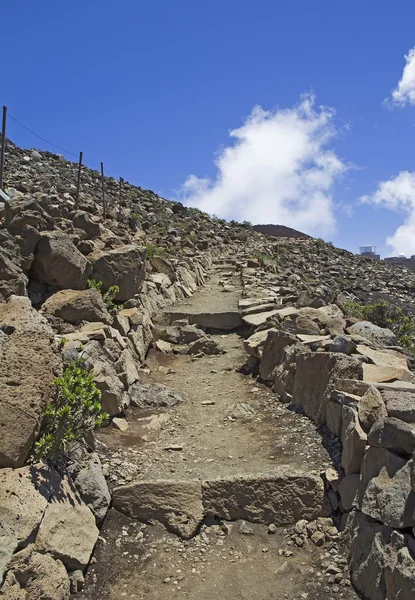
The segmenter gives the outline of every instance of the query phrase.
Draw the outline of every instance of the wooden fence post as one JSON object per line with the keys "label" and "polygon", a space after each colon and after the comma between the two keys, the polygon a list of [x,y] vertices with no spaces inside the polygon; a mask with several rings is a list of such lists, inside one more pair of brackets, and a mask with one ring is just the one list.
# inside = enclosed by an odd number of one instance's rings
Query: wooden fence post
{"label": "wooden fence post", "polygon": [[102,193],[103,213],[103,218],[106,219],[107,213],[107,209],[105,193],[104,171],[104,166],[102,161],[101,163],[101,175]]}
{"label": "wooden fence post", "polygon": [[0,158],[0,189],[3,190],[4,182],[4,171],[5,155],[6,133],[6,125],[7,107],[3,105],[2,126],[2,135],[1,139]]}
{"label": "wooden fence post", "polygon": [[79,155],[78,173],[77,180],[76,200],[75,203],[75,210],[79,210],[79,195],[80,189],[81,173],[83,156],[83,152],[81,151]]}
{"label": "wooden fence post", "polygon": [[121,176],[119,179],[119,191],[118,208],[119,212],[121,212],[121,208],[122,192],[122,185],[124,180]]}

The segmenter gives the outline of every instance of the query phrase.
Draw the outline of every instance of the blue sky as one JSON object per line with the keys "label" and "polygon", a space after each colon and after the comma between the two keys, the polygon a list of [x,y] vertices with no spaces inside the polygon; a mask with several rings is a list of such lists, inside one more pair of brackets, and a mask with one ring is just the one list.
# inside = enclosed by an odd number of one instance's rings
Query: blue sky
{"label": "blue sky", "polygon": [[[272,219],[333,241],[337,245],[356,251],[359,245],[375,244],[384,256],[399,250],[415,254],[415,97],[411,97],[410,76],[394,103],[391,95],[402,77],[406,56],[415,45],[415,2],[409,1],[364,0],[336,3],[331,0],[284,2],[260,0],[211,0],[205,3],[187,0],[142,2],[136,0],[69,2],[3,0],[2,7],[2,75],[0,81],[0,102],[8,106],[10,114],[46,139],[75,153],[82,149],[88,162],[97,166],[102,159],[109,172],[173,199],[182,199],[220,216],[262,222]],[[19,145],[54,150],[9,119],[8,136]],[[396,235],[396,230],[406,223],[404,231]],[[395,235],[389,247],[386,239]]]}

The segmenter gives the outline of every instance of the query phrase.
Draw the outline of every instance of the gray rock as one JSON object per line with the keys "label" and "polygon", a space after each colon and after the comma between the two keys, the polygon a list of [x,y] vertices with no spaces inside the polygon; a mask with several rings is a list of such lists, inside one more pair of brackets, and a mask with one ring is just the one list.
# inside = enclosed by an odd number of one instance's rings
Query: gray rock
{"label": "gray rock", "polygon": [[388,416],[397,418],[408,423],[415,423],[415,393],[411,391],[392,389],[382,389],[381,393],[386,405]]}
{"label": "gray rock", "polygon": [[131,517],[145,521],[156,520],[163,524],[170,530],[184,538],[190,538],[195,534],[204,516],[200,481],[179,481],[156,480],[152,481],[140,481],[124,486],[116,487],[113,491],[113,507]]}
{"label": "gray rock", "polygon": [[83,501],[92,511],[98,523],[104,519],[109,507],[111,500],[111,495],[109,491],[108,486],[102,471],[101,463],[97,454],[93,453],[90,457],[85,467],[82,468],[74,480],[75,485]]}
{"label": "gray rock", "polygon": [[387,416],[387,411],[382,397],[379,391],[374,386],[370,386],[368,390],[364,393],[359,402],[358,407],[359,419],[362,426],[365,431],[369,431],[373,424],[379,419]]}
{"label": "gray rock", "polygon": [[415,449],[415,424],[409,424],[394,417],[381,418],[375,422],[368,435],[368,443],[373,446],[386,448],[399,454],[411,454]]}
{"label": "gray rock", "polygon": [[178,325],[174,324],[165,328],[165,329],[161,331],[159,336],[162,340],[176,344],[189,344],[198,340],[206,337],[205,332],[199,328],[187,323],[182,325]]}
{"label": "gray rock", "polygon": [[405,600],[411,600],[415,593],[415,564],[413,552],[410,548],[411,540],[410,536],[400,534],[392,529],[375,522],[358,512],[352,512],[348,520],[346,530],[350,543],[350,562],[352,581],[357,591],[365,598],[376,600],[396,599]]}
{"label": "gray rock", "polygon": [[34,259],[30,271],[30,277],[40,282],[59,289],[68,289],[77,290],[86,289],[88,277],[90,276],[92,269],[88,261],[73,244],[70,237],[63,232],[43,232],[35,250]]}
{"label": "gray rock", "polygon": [[145,249],[132,245],[128,245],[106,252],[96,252],[88,256],[93,264],[93,278],[103,282],[103,290],[106,291],[112,286],[116,285],[120,288],[115,300],[122,302],[128,300],[139,292],[145,275]]}
{"label": "gray rock", "polygon": [[75,570],[77,571],[72,571],[69,575],[70,584],[70,588],[71,594],[76,594],[81,591],[83,590],[84,585],[85,581],[83,573],[81,570]]}
{"label": "gray rock", "polygon": [[391,346],[397,346],[398,342],[394,333],[389,329],[379,327],[368,321],[361,321],[348,328],[348,333],[352,335],[360,335],[382,347]]}
{"label": "gray rock", "polygon": [[217,355],[223,353],[223,349],[218,345],[216,341],[207,337],[202,338],[197,340],[191,344],[185,354],[198,354],[202,352],[207,355]]}
{"label": "gray rock", "polygon": [[279,331],[274,329],[270,329],[263,346],[260,367],[260,376],[265,381],[274,379],[274,369],[283,362],[284,353],[284,349],[288,346],[294,345],[298,343],[298,338],[294,335],[283,331]]}
{"label": "gray rock", "polygon": [[83,321],[94,322],[102,322],[108,324],[112,324],[112,319],[103,301],[102,295],[95,289],[87,290],[66,290],[60,291],[50,296],[42,306],[42,312],[46,314],[58,317],[70,323],[77,325]]}
{"label": "gray rock", "polygon": [[415,527],[415,495],[411,487],[411,472],[412,462],[404,459],[384,448],[369,447],[362,462],[361,477],[357,500],[357,507],[366,515],[381,522],[389,527],[393,527],[398,529]]}
{"label": "gray rock", "polygon": [[143,384],[135,383],[129,391],[132,405],[142,408],[147,408],[151,407],[156,408],[162,408],[171,407],[183,401],[182,397],[174,390],[160,384]]}
{"label": "gray rock", "polygon": [[356,501],[360,478],[360,474],[352,474],[343,478],[340,482],[338,486],[338,492],[340,496],[341,507],[344,511],[348,511],[356,506]]}
{"label": "gray rock", "polygon": [[47,322],[32,306],[28,298],[11,296],[8,302],[0,304],[0,420],[1,427],[0,444],[0,467],[18,467],[23,465],[38,432],[45,407],[52,395],[52,381],[61,373],[61,361],[52,329]]}
{"label": "gray rock", "polygon": [[92,219],[88,213],[81,211],[75,213],[73,219],[73,223],[74,227],[78,229],[82,229],[86,234],[87,239],[93,239],[99,236],[101,232],[101,228],[99,224]]}
{"label": "gray rock", "polygon": [[338,353],[322,353],[303,353],[298,356],[293,395],[293,401],[303,407],[306,414],[319,425],[326,422],[327,406],[334,383],[337,378],[353,378],[358,379],[362,377],[362,365],[356,358]]}
{"label": "gray rock", "polygon": [[349,338],[345,336],[336,336],[328,346],[328,352],[338,352],[343,353],[349,355],[354,353],[356,349],[356,344]]}
{"label": "gray rock", "polygon": [[68,576],[65,568],[60,560],[55,560],[48,554],[39,553],[35,551],[33,546],[29,546],[14,555],[10,563],[10,569],[6,576],[5,582],[0,592],[0,596],[12,600],[23,600],[27,599],[40,600],[68,600],[70,596],[70,585]]}
{"label": "gray rock", "polygon": [[384,600],[388,598],[383,565],[389,560],[386,547],[390,540],[392,529],[374,522],[360,512],[352,512],[349,517],[346,530],[349,543],[351,579],[358,592],[365,598],[372,600]]}
{"label": "gray rock", "polygon": [[95,523],[95,518],[92,512],[79,498],[74,492],[73,486],[69,480],[62,480],[60,497],[48,505],[38,531],[34,548],[41,553],[49,553],[53,558],[61,560],[68,570],[84,569],[88,564],[99,533]]}
{"label": "gray rock", "polygon": [[203,502],[205,515],[218,517],[228,520],[235,520],[242,519],[252,522],[280,525],[292,524],[301,519],[312,520],[320,515],[323,507],[324,489],[323,481],[319,476],[303,472],[295,472],[292,468],[280,467],[275,467],[275,471],[272,475],[260,474],[256,476],[237,476],[226,479],[209,480],[202,483]]}
{"label": "gray rock", "polygon": [[346,475],[360,473],[361,464],[365,451],[367,441],[367,437],[360,425],[357,411],[350,406],[344,405],[342,409],[342,433],[341,437],[342,443],[342,454],[341,463]]}

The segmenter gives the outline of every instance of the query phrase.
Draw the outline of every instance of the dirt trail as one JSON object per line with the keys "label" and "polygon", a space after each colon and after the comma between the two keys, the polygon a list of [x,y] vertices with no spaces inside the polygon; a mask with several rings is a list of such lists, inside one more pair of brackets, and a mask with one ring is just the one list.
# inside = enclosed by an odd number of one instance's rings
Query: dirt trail
{"label": "dirt trail", "polygon": [[[113,475],[113,485],[142,480],[170,479],[174,481],[211,479],[272,473],[276,466],[283,465],[292,470],[318,474],[332,463],[316,429],[308,419],[276,401],[269,389],[237,371],[247,359],[240,332],[218,332],[210,336],[225,350],[224,354],[197,358],[186,355],[167,355],[152,349],[147,360],[150,373],[142,377],[142,382],[163,383],[182,395],[182,402],[162,413],[143,414],[138,408],[127,413],[129,428],[125,432],[109,429],[99,435],[98,448]],[[273,536],[268,534],[266,525],[242,525],[242,531],[248,527],[250,532],[240,533],[241,523],[223,524],[206,520],[197,536],[184,542],[159,526],[146,526],[113,510],[105,523],[96,553],[98,566],[90,568],[83,600],[130,598],[156,600],[167,597],[200,600],[213,598],[270,600],[274,599],[357,598],[349,586],[327,585],[326,563],[339,554],[336,548],[296,547],[290,536],[291,531],[279,528]],[[239,275],[235,270],[230,277],[230,266],[219,264],[205,287],[197,291],[191,299],[175,307],[173,311],[199,313],[237,311],[241,290]],[[230,292],[223,292],[223,281],[230,286]]]}

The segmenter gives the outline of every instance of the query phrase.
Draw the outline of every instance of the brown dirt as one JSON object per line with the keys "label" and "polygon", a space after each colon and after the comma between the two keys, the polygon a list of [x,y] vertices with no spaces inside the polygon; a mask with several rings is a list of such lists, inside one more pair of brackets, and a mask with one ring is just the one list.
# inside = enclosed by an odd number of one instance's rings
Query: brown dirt
{"label": "brown dirt", "polygon": [[[146,360],[151,374],[142,377],[142,382],[163,383],[181,394],[184,401],[167,411],[168,420],[148,430],[149,415],[157,419],[161,411],[145,412],[130,408],[126,416],[130,426],[126,432],[108,429],[98,435],[98,449],[114,486],[139,479],[201,479],[272,472],[275,465],[289,465],[298,470],[320,472],[332,463],[312,422],[278,402],[270,390],[237,371],[247,358],[243,345],[243,340],[237,332],[217,333],[211,336],[225,349],[226,354],[197,358],[181,355],[168,355],[152,350]],[[131,598],[151,600],[183,598],[202,600],[221,598],[232,600],[275,600],[281,598],[312,600],[338,598],[349,600],[357,597],[350,587],[329,585],[321,564],[337,553],[337,549],[317,548],[309,542],[298,549],[290,539],[288,531],[279,529],[275,535],[267,535],[267,526],[251,525],[255,535],[238,534],[239,523],[229,524],[226,536],[218,525],[204,525],[199,535],[186,542],[166,532],[160,525],[144,525],[111,510],[103,529],[95,554],[98,563],[90,567],[82,600]],[[236,295],[241,293],[237,274],[231,279],[237,290],[230,294],[219,292],[220,272],[186,304],[194,311],[210,309],[224,311],[234,309]],[[248,419],[232,418],[235,405],[242,403],[251,406],[254,415]],[[172,445],[182,449],[165,450]],[[203,405],[207,401],[214,401],[214,405]]]}

